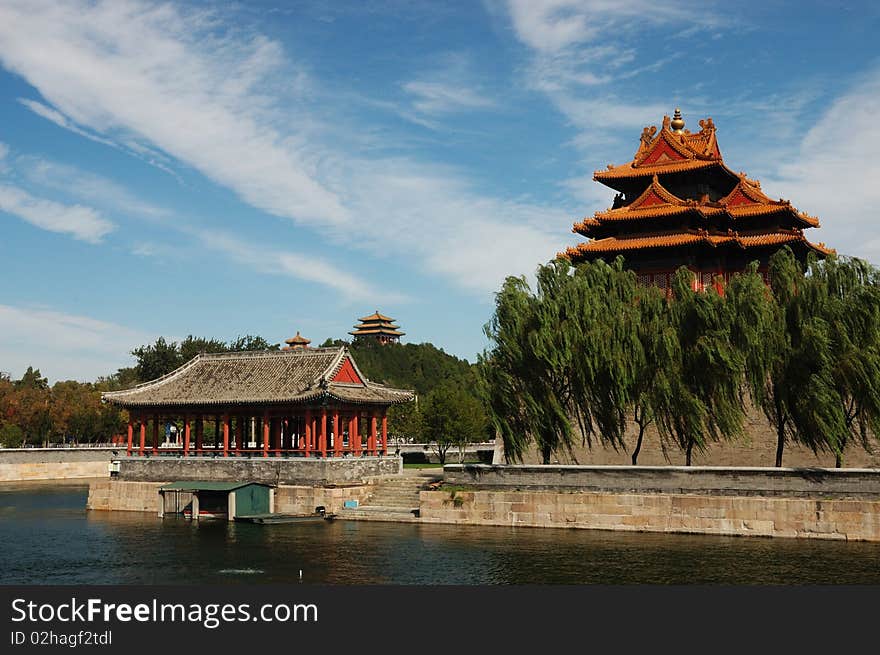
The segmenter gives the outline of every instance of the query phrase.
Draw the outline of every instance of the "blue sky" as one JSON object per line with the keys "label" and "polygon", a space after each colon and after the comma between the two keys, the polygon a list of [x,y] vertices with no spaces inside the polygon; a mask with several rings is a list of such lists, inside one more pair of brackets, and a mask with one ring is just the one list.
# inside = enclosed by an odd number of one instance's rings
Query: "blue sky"
{"label": "blue sky", "polygon": [[629,0],[495,0],[484,2],[194,2],[0,0],[0,369],[17,377],[31,364],[52,379],[90,380],[132,363],[131,348],[163,336],[180,339],[190,333],[227,340],[250,333],[277,343],[299,331],[316,341],[345,336],[357,318],[378,309],[396,318],[412,343],[427,341],[472,361],[486,345],[481,329],[493,312],[493,295],[506,275],[530,275],[537,265],[580,239],[569,231],[573,222],[611,204],[613,192],[592,181],[592,171],[630,160],[642,129],[680,105],[689,128],[712,115],[726,164],[761,180],[764,191],[820,218],[823,226],[809,236],[845,253],[880,263],[880,157],[880,47],[877,43],[880,11],[876,3],[750,3]]}

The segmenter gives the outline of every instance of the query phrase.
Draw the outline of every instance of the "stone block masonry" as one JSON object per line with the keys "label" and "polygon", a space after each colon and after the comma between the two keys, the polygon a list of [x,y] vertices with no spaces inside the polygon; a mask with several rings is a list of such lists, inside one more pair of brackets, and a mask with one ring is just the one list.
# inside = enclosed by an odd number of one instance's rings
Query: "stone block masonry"
{"label": "stone block masonry", "polygon": [[504,490],[444,491],[420,492],[420,514],[422,522],[483,525],[595,529],[675,533],[693,533],[732,536],[756,536],[880,541],[880,499],[847,500],[830,500],[784,497],[722,496],[704,494],[630,493],[575,491],[522,491]]}
{"label": "stone block masonry", "polygon": [[[131,511],[146,512],[158,514],[160,503],[159,488],[167,482],[156,481],[142,482],[108,479],[90,483],[87,509],[102,511]],[[291,486],[283,485],[276,488],[274,513],[312,515],[316,507],[323,506],[327,513],[337,513],[343,506],[345,500],[356,500],[363,502],[368,496],[371,489],[370,485],[358,485],[331,488],[304,486]]]}
{"label": "stone block masonry", "polygon": [[0,482],[109,477],[109,462],[114,458],[113,452],[119,452],[119,448],[26,448],[24,449],[0,449]]}
{"label": "stone block masonry", "polygon": [[377,476],[398,475],[402,470],[402,458],[390,456],[386,457],[341,458],[297,458],[173,457],[121,457],[118,479],[128,481],[198,481],[259,482],[275,485],[306,485],[311,486],[363,484]]}
{"label": "stone block masonry", "polygon": [[858,469],[723,467],[633,466],[519,465],[446,465],[444,469],[444,481],[450,484],[469,485],[495,489],[535,489],[647,493],[698,494],[748,496],[752,495],[821,498],[872,498],[880,500],[880,469]]}

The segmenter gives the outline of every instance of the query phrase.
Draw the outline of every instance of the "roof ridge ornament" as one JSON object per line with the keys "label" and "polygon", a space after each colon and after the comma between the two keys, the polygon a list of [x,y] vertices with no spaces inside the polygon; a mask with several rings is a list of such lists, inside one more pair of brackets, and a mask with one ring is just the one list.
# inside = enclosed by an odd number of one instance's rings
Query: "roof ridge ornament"
{"label": "roof ridge ornament", "polygon": [[[672,120],[670,121],[669,126],[675,134],[682,134],[685,125],[685,121],[683,120],[680,108],[676,107],[674,111],[674,115]],[[664,121],[667,119],[664,117]]]}

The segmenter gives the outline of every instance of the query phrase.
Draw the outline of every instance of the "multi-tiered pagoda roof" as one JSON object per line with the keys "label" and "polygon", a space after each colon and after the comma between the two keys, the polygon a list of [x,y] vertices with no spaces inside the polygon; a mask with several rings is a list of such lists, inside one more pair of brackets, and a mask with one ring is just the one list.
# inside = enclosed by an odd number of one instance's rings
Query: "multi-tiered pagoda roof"
{"label": "multi-tiered pagoda roof", "polygon": [[594,179],[619,192],[611,209],[598,212],[574,224],[573,231],[589,239],[560,253],[574,262],[603,258],[607,261],[623,254],[627,266],[642,273],[666,276],[683,264],[696,272],[698,280],[718,274],[725,275],[742,269],[751,261],[758,260],[764,268],[769,256],[783,245],[788,245],[802,258],[811,250],[821,257],[833,251],[807,240],[804,230],[820,226],[818,219],[797,209],[787,200],[773,200],[764,193],[759,182],[725,166],[716,137],[716,129],[711,117],[700,121],[700,132],[687,131],[677,108],[674,118],[664,117],[660,130],[653,126],[644,128],[638,150],[631,162],[594,173]]}
{"label": "multi-tiered pagoda roof", "polygon": [[395,319],[381,314],[376,310],[374,314],[364,317],[359,318],[360,323],[354,327],[354,331],[348,332],[357,339],[372,339],[381,343],[398,342],[400,337],[406,334],[399,330],[399,326],[394,324]]}

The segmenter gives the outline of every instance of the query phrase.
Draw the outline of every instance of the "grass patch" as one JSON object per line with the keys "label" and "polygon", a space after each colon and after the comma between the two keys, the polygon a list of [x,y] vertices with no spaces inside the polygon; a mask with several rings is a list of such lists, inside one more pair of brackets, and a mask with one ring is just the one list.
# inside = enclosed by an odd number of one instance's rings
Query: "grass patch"
{"label": "grass patch", "polygon": [[452,497],[458,492],[467,492],[479,490],[475,487],[470,485],[446,484],[445,483],[441,485],[439,490],[450,493]]}
{"label": "grass patch", "polygon": [[438,468],[442,468],[441,464],[431,463],[404,463],[403,465],[404,469],[421,469]]}

